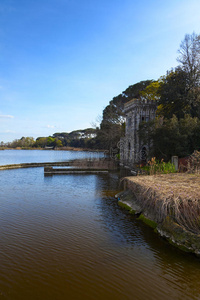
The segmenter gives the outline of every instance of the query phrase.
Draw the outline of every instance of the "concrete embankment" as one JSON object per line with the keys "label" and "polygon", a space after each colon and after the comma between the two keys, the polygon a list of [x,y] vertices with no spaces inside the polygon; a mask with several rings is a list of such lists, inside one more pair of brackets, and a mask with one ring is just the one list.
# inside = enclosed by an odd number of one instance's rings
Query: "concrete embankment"
{"label": "concrete embankment", "polygon": [[[100,170],[105,171],[117,170],[118,166],[118,165],[115,161],[111,160],[103,159],[94,159],[90,160],[86,159],[75,159],[77,160],[73,160],[62,162],[54,162],[28,163],[14,164],[2,165],[0,166],[0,170],[14,169],[25,168],[41,167],[50,168],[54,172],[56,169],[52,169],[51,167],[55,166],[58,167],[72,167],[77,168],[75,169],[81,171],[87,170],[87,171],[91,170],[92,171],[96,170],[96,171]],[[62,171],[58,169],[57,168],[57,172],[61,172]]]}
{"label": "concrete embankment", "polygon": [[122,183],[125,190],[117,195],[119,205],[129,210],[130,213],[137,215],[137,217],[150,226],[159,234],[166,239],[172,244],[184,251],[194,253],[198,256],[200,256],[200,175],[188,174],[170,174],[166,175],[161,175],[129,177],[124,178]]}
{"label": "concrete embankment", "polygon": [[44,167],[44,175],[48,176],[57,175],[74,174],[90,174],[107,173],[110,172],[106,169],[85,168],[71,168],[73,167],[67,168],[58,168],[48,167]]}
{"label": "concrete embankment", "polygon": [[2,165],[0,166],[0,170],[14,169],[25,168],[41,167],[56,166],[69,166],[69,162],[62,162],[64,163],[57,162],[53,163],[55,162],[46,162],[44,163],[26,163],[14,164]]}

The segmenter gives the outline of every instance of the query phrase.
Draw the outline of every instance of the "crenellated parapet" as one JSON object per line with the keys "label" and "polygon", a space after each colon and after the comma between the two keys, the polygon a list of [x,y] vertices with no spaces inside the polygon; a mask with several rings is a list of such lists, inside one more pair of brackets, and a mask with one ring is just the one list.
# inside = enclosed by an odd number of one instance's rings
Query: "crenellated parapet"
{"label": "crenellated parapet", "polygon": [[127,113],[130,111],[134,111],[132,110],[139,111],[144,110],[151,109],[155,110],[157,106],[157,101],[143,98],[144,99],[133,99],[125,104],[124,107],[124,112]]}

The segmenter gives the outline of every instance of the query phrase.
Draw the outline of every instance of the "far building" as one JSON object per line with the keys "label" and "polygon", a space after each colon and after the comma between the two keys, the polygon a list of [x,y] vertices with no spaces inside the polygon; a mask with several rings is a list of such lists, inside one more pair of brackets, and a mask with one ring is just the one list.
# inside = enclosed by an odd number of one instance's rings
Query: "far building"
{"label": "far building", "polygon": [[138,131],[140,123],[155,119],[155,115],[157,107],[157,104],[155,100],[141,99],[133,99],[124,105],[124,111],[126,118],[126,126],[125,137],[121,138],[120,143],[120,161],[123,166],[134,167],[134,165],[143,162],[147,162],[149,150],[151,145],[144,144],[139,138]]}

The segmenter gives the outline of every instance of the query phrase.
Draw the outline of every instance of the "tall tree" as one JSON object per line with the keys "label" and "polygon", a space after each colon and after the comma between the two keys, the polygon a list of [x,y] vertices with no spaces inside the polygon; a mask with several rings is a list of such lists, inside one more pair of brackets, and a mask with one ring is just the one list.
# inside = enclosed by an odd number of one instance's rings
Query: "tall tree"
{"label": "tall tree", "polygon": [[125,102],[126,103],[134,98],[141,98],[140,92],[144,90],[149,84],[153,82],[152,80],[145,80],[147,81],[142,81],[130,86],[124,91],[119,95],[113,98],[105,108],[103,111],[103,117],[101,122],[100,127],[97,133],[97,138],[96,140],[99,148],[109,149],[117,147],[117,143],[120,141],[120,137],[124,135],[125,123],[124,125],[125,120],[123,110]]}
{"label": "tall tree", "polygon": [[176,60],[181,63],[182,68],[188,75],[188,80],[187,85],[188,83],[188,89],[194,88],[195,87],[199,87],[200,81],[200,36],[194,33],[190,35],[186,34],[184,39],[181,43],[180,45],[180,49],[178,50],[179,56]]}
{"label": "tall tree", "polygon": [[163,159],[167,161],[171,159],[171,156],[176,155],[180,157],[184,157],[190,155],[196,150],[200,150],[200,120],[197,118],[193,118],[189,115],[185,115],[184,117],[179,119],[174,115],[169,119],[157,118],[147,123],[142,123],[140,126],[139,133],[140,139],[144,141],[144,143],[151,143],[151,149],[150,156],[153,157],[154,156],[158,159]]}
{"label": "tall tree", "polygon": [[179,51],[179,57],[176,59],[181,63],[181,67],[183,71],[187,74],[187,79],[186,83],[187,97],[188,103],[190,107],[190,114],[193,116],[200,116],[200,36],[194,33],[190,35],[186,33],[184,40],[181,42]]}
{"label": "tall tree", "polygon": [[166,118],[170,118],[174,115],[176,115],[179,119],[185,115],[186,113],[190,113],[190,107],[187,96],[188,96],[188,92],[186,88],[187,76],[186,72],[179,67],[178,67],[174,70],[168,71],[166,76],[162,78],[162,82],[160,83],[159,90],[160,98],[157,113],[160,117],[161,115]]}
{"label": "tall tree", "polygon": [[158,100],[160,99],[160,94],[159,89],[162,81],[160,80],[156,81],[152,81],[149,85],[147,85],[145,89],[139,92],[141,93],[138,94],[144,98],[157,101]]}

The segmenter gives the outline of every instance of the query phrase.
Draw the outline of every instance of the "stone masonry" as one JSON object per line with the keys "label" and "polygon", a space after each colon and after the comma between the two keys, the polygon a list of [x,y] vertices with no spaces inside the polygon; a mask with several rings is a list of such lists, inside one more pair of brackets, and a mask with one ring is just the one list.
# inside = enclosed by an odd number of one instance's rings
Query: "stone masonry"
{"label": "stone masonry", "polygon": [[121,138],[120,143],[120,161],[122,165],[130,167],[134,167],[135,164],[143,162],[147,160],[150,145],[144,144],[139,138],[138,131],[140,122],[147,122],[154,119],[157,106],[157,102],[153,100],[143,99],[133,99],[125,104],[124,109],[125,114],[126,118],[126,126],[125,137]]}

